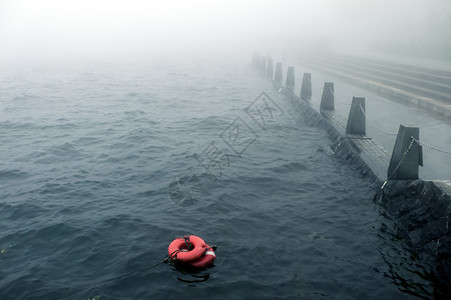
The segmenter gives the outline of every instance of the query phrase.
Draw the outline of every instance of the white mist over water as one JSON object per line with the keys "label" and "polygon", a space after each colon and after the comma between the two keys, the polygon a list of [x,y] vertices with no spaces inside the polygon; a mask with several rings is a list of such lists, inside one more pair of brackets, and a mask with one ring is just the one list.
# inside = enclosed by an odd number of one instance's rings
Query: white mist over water
{"label": "white mist over water", "polygon": [[294,52],[304,48],[337,48],[360,49],[371,47],[382,48],[408,46],[449,49],[451,2],[444,0],[422,0],[378,1],[362,0],[274,1],[270,0],[256,1],[210,1],[204,0],[182,1],[178,0],[162,1],[117,0],[109,1],[70,0],[66,1],[48,0],[37,1],[25,0],[2,0],[0,4],[0,53],[2,60],[21,60],[72,58],[109,59],[139,59],[171,53],[203,55],[207,53],[235,54],[258,49],[275,52]]}

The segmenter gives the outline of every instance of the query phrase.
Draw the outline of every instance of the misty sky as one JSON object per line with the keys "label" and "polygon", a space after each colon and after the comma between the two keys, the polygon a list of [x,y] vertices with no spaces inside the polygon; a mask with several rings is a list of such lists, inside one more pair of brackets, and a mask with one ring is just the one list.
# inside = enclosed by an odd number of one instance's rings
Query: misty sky
{"label": "misty sky", "polygon": [[0,54],[3,59],[15,59],[74,56],[78,57],[139,56],[165,52],[228,51],[232,52],[257,50],[266,51],[280,51],[284,48],[298,49],[299,44],[314,40],[326,41],[334,45],[357,47],[374,40],[381,41],[417,40],[421,43],[438,42],[449,45],[451,34],[451,0],[310,0],[306,1],[240,0],[190,0],[143,1],[135,0],[0,0]]}

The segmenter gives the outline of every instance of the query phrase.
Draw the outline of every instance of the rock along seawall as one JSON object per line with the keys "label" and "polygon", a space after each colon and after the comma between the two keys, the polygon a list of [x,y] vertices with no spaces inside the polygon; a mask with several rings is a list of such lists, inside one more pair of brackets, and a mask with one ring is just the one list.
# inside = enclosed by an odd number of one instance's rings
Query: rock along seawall
{"label": "rock along seawall", "polygon": [[383,189],[377,192],[373,200],[385,210],[386,215],[390,216],[394,221],[400,234],[414,251],[419,254],[422,264],[426,271],[432,275],[434,281],[439,282],[442,293],[447,294],[451,294],[451,234],[449,221],[451,217],[451,181],[425,181],[419,180],[409,181],[397,180],[387,182]]}
{"label": "rock along seawall", "polygon": [[376,192],[373,200],[381,206],[385,214],[393,219],[400,234],[409,246],[419,257],[424,270],[430,275],[432,281],[438,285],[435,296],[439,298],[446,298],[446,295],[451,295],[451,235],[449,223],[451,215],[451,181],[391,180],[384,183],[366,160],[362,156],[362,149],[339,131],[329,119],[324,117],[310,105],[309,101],[304,101],[291,90],[276,85],[276,87],[303,115],[308,126],[321,126],[327,131],[332,142],[331,147],[337,157],[342,159],[358,170],[362,176],[368,176],[376,182],[380,182],[382,188]]}
{"label": "rock along seawall", "polygon": [[292,90],[284,88],[279,88],[279,91],[295,106],[297,110],[300,110],[304,117],[306,123],[310,126],[319,126],[324,128],[327,132],[332,142],[331,147],[335,154],[337,156],[344,160],[357,170],[359,170],[362,175],[371,177],[374,181],[382,183],[378,178],[378,177],[368,165],[361,157],[359,154],[361,151],[353,141],[341,135],[339,131],[333,126],[329,120],[325,118],[306,101],[302,100],[300,97],[295,95]]}

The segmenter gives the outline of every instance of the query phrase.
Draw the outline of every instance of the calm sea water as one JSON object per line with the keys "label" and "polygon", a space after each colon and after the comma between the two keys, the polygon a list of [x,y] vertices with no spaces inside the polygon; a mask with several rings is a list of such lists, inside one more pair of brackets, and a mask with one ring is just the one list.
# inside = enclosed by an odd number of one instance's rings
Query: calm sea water
{"label": "calm sea water", "polygon": [[[307,125],[301,112],[272,89],[268,80],[257,76],[242,62],[164,60],[157,62],[129,63],[96,63],[2,66],[0,84],[0,299],[93,299],[175,299],[180,297],[219,299],[390,299],[431,297],[434,285],[422,277],[423,271],[396,232],[391,220],[381,215],[371,198],[379,186],[352,167],[336,158],[330,148],[330,141],[322,128]],[[182,272],[167,263],[148,268],[167,257],[167,248],[172,239],[186,234],[197,235],[218,246],[215,267],[196,274]],[[255,113],[265,104],[258,97],[263,90],[268,94],[266,116]],[[175,179],[192,186],[184,190],[176,190]],[[179,195],[189,195],[182,204]]]}

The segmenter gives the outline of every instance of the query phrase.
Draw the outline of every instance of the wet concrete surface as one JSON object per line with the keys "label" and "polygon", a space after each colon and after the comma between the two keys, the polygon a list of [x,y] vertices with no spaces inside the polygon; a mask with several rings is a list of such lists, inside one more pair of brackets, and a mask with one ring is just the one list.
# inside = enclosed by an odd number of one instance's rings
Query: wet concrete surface
{"label": "wet concrete surface", "polygon": [[[351,101],[353,96],[366,98],[366,111],[367,117],[366,135],[382,146],[388,153],[392,152],[399,126],[401,124],[420,128],[420,141],[433,147],[438,149],[451,151],[451,124],[449,120],[440,117],[424,110],[401,104],[391,100],[386,99],[364,89],[353,86],[331,75],[321,72],[314,68],[304,65],[296,64],[295,69],[295,79],[296,85],[294,90],[299,96],[303,73],[312,73],[312,92],[311,103],[313,107],[319,111],[319,108],[324,82],[334,82],[335,106],[336,113],[341,115],[347,119],[349,112]],[[446,153],[423,146],[423,155],[424,167],[420,167],[420,178],[424,180],[442,180],[451,179],[451,154]]]}

